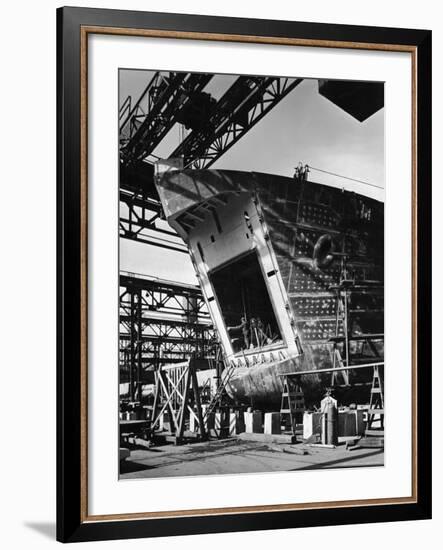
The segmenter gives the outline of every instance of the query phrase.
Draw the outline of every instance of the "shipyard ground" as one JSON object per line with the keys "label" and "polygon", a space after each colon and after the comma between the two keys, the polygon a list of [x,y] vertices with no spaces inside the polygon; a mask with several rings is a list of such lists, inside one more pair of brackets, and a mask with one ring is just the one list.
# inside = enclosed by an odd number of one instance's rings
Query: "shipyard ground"
{"label": "shipyard ground", "polygon": [[379,467],[384,465],[384,450],[377,448],[361,448],[350,451],[343,445],[333,448],[314,447],[299,443],[293,444],[272,443],[260,441],[248,441],[237,438],[223,439],[177,446],[171,445],[154,446],[148,449],[143,447],[133,447],[128,458],[121,462],[120,479],[207,475],[245,473],[272,472],[336,468]]}

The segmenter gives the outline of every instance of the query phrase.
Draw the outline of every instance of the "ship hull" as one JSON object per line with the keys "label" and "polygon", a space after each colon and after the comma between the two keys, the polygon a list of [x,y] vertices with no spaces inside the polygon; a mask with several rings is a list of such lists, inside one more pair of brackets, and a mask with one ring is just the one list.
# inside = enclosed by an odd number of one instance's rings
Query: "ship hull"
{"label": "ship hull", "polygon": [[[282,375],[295,371],[330,370],[326,373],[300,376],[307,406],[318,404],[328,386],[333,385],[341,403],[367,402],[372,373],[370,369],[351,370],[333,377],[330,369],[340,365],[359,365],[384,361],[384,206],[382,202],[351,192],[317,183],[267,174],[217,170],[169,171],[158,179],[157,186],[168,221],[187,243],[195,270],[222,347],[227,367],[234,367],[227,389],[232,400],[239,404],[273,410],[279,409],[283,387]],[[250,323],[257,318],[268,333],[260,340],[257,336],[257,326]]]}
{"label": "ship hull", "polygon": [[[226,387],[227,393],[234,404],[270,411],[280,410],[283,390],[284,375],[297,372],[302,372],[307,370],[304,356],[299,356],[280,362],[260,364],[249,367],[237,367],[230,377]],[[368,403],[372,378],[372,369],[368,369],[366,373],[351,368],[345,373],[350,377],[351,383],[332,384],[332,373],[302,374],[296,379],[303,393],[306,408],[314,408],[324,396],[327,389],[333,386],[334,395],[342,405],[348,405],[354,403]]]}

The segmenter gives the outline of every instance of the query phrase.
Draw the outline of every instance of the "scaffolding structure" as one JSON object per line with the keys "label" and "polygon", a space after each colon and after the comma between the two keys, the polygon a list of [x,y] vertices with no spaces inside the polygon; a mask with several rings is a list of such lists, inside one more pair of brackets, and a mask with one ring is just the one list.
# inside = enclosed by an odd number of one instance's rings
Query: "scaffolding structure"
{"label": "scaffolding structure", "polygon": [[199,287],[124,272],[120,272],[120,347],[119,352],[120,374],[120,383],[129,383],[128,394],[129,400],[142,402],[142,385],[154,382],[154,373],[159,365],[182,362],[188,358],[206,359],[211,362],[215,360],[217,343],[207,309]]}

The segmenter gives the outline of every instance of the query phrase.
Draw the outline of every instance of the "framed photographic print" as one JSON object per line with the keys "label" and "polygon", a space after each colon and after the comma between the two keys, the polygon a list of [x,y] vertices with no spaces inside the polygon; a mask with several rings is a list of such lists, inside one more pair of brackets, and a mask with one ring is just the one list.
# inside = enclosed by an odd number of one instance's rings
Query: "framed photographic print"
{"label": "framed photographic print", "polygon": [[431,517],[431,31],[61,7],[58,13],[58,539],[64,542],[419,519]]}

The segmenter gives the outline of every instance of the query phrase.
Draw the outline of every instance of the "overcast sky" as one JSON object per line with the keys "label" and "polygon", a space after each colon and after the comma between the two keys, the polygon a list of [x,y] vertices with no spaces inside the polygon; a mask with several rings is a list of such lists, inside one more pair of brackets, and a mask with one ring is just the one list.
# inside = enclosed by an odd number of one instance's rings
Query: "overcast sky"
{"label": "overcast sky", "polygon": [[[384,108],[363,122],[359,122],[319,94],[317,80],[306,79],[292,91],[242,138],[213,164],[212,168],[265,172],[291,177],[299,161],[310,166],[384,187]],[[122,270],[132,271],[185,282],[197,283],[190,260],[185,254],[166,251],[160,248],[121,239],[120,248],[120,266]],[[120,105],[130,94],[134,103],[153,76],[152,71],[120,70]],[[379,189],[312,170],[310,180],[350,190],[384,201],[384,190]],[[230,75],[216,75],[205,89],[218,100],[236,78]],[[179,145],[180,131],[177,124],[166,137],[162,144],[154,151],[158,156],[166,157]]]}

